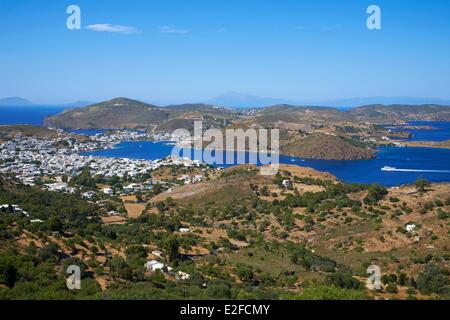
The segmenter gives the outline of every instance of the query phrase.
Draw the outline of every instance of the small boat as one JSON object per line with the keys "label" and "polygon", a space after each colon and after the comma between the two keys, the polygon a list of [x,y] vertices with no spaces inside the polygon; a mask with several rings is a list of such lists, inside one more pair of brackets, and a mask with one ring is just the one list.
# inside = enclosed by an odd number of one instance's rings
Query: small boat
{"label": "small boat", "polygon": [[395,172],[401,172],[420,173],[427,173],[446,174],[450,174],[450,170],[439,170],[419,169],[400,169],[393,167],[386,166],[381,169],[382,171]]}

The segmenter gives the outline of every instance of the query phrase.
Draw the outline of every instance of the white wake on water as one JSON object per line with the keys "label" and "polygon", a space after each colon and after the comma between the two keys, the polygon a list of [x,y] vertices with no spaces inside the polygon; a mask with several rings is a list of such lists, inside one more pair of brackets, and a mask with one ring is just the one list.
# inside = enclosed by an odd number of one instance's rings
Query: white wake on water
{"label": "white wake on water", "polygon": [[406,172],[425,173],[435,173],[450,174],[450,170],[436,170],[418,169],[399,169],[394,167],[390,167],[386,166],[381,169],[381,171],[390,172]]}

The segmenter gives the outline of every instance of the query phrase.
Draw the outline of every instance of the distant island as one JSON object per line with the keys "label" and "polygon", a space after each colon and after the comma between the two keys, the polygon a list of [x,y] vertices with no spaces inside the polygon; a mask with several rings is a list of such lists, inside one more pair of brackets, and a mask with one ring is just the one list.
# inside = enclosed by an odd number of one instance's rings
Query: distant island
{"label": "distant island", "polygon": [[41,106],[52,107],[75,108],[85,107],[93,104],[94,102],[81,100],[73,102],[67,103],[58,103],[60,104],[51,103],[41,104],[43,103],[38,104],[27,99],[19,97],[9,97],[5,98],[0,98],[0,106],[11,107],[30,107],[32,106],[37,107]]}
{"label": "distant island", "polygon": [[269,97],[264,97],[236,92],[227,92],[229,93],[222,94],[206,101],[207,104],[215,104],[235,108],[260,108],[279,104],[302,105],[321,105],[344,109],[349,109],[364,105],[373,105],[377,104],[392,105],[420,105],[427,104],[450,105],[450,99],[432,98],[410,97],[360,97],[331,100],[310,100],[306,101],[295,99],[285,99]]}
{"label": "distant island", "polygon": [[31,101],[18,97],[6,97],[8,98],[4,98],[0,99],[0,106],[30,106],[34,105]]}

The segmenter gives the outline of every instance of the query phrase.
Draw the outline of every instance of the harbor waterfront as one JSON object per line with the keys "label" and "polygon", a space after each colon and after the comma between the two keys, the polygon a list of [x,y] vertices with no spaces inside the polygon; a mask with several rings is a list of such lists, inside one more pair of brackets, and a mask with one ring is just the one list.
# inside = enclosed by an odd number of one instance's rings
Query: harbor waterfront
{"label": "harbor waterfront", "polygon": [[[23,184],[34,185],[43,176],[56,176],[60,175],[75,176],[82,172],[85,168],[89,168],[92,175],[100,175],[108,178],[115,177],[132,177],[144,175],[162,166],[176,165],[193,166],[198,166],[199,162],[186,159],[161,159],[167,156],[151,160],[145,159],[133,159],[128,157],[116,158],[99,157],[83,154],[83,152],[95,150],[114,150],[116,144],[122,141],[138,140],[140,144],[147,142],[142,139],[149,139],[149,134],[133,131],[121,131],[106,133],[102,133],[91,136],[89,140],[85,142],[76,141],[72,136],[61,130],[57,130],[54,137],[40,138],[36,137],[18,136],[0,145],[0,174],[11,174]],[[66,142],[63,148],[57,148],[56,145]],[[71,192],[76,190],[66,190]]]}
{"label": "harbor waterfront", "polygon": [[[412,183],[419,178],[425,178],[433,182],[450,182],[450,165],[448,161],[450,157],[450,149],[380,147],[376,158],[367,160],[348,161],[303,159],[289,156],[280,156],[280,163],[297,165],[331,173],[341,180],[350,183],[379,183],[385,186],[395,186]],[[131,141],[125,141],[120,143],[113,148],[95,151],[89,151],[81,154],[90,156],[112,158],[121,158],[154,160],[166,157],[171,154],[173,147],[165,142]],[[399,169],[411,169],[405,172],[381,170],[385,165]],[[232,164],[218,166],[228,167]]]}
{"label": "harbor waterfront", "polygon": [[[284,155],[280,156],[280,163],[297,165],[331,173],[344,182],[355,183],[378,183],[385,186],[397,186],[411,183],[420,178],[425,178],[432,182],[450,182],[450,149],[412,147],[404,148],[384,146],[379,147],[376,158],[367,160],[357,160],[351,161],[306,159]],[[94,141],[85,145],[73,144],[73,151],[62,150],[58,156],[63,158],[57,163],[64,163],[64,166],[55,165],[55,168],[75,167],[78,171],[87,163],[95,158],[104,158],[117,159],[157,161],[170,156],[174,147],[173,143],[167,142],[170,136],[155,136],[136,131],[121,131],[115,134],[104,134],[108,131],[104,129],[91,129],[87,130],[72,130],[68,132],[88,136]],[[39,108],[24,108],[2,107],[1,114],[1,124],[41,124],[44,117],[51,113],[61,111],[55,107]],[[409,140],[442,141],[450,139],[450,122],[435,122],[417,121],[411,122],[413,137]],[[46,154],[45,143],[41,141],[38,148]],[[4,147],[6,156],[12,146],[6,145]],[[386,167],[396,168],[394,170],[381,170]],[[222,167],[228,167],[234,164],[216,165]],[[31,172],[33,168],[28,165],[26,170]],[[108,159],[107,163],[113,161]]]}

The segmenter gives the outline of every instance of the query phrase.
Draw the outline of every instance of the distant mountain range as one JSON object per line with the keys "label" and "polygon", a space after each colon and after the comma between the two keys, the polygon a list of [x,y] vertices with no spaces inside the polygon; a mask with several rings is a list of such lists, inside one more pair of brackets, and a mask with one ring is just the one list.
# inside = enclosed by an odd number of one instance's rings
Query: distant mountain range
{"label": "distant mountain range", "polygon": [[432,105],[430,104],[439,105],[450,105],[450,100],[447,99],[433,98],[407,97],[368,97],[364,98],[358,98],[342,99],[327,101],[318,102],[313,105],[322,105],[339,108],[353,108],[361,106],[372,105]]}
{"label": "distant mountain range", "polygon": [[275,105],[280,104],[289,104],[294,105],[299,104],[293,101],[282,99],[262,97],[240,93],[234,92],[230,92],[213,98],[209,100],[205,101],[205,103],[209,104],[222,106],[234,108],[257,108]]}
{"label": "distant mountain range", "polygon": [[[32,102],[29,100],[19,97],[8,97],[6,98],[1,98],[0,101],[0,106],[17,107],[22,107],[41,106],[45,104],[40,104],[39,104]],[[50,106],[72,108],[77,108],[87,106],[94,104],[94,102],[88,101],[77,101],[72,103],[52,104],[46,104],[44,105],[46,106]]]}
{"label": "distant mountain range", "polygon": [[[190,129],[193,125],[194,120],[203,120],[206,127],[223,127],[244,115],[235,110],[204,104],[187,104],[162,107],[149,104],[135,100],[124,98],[117,98],[82,108],[73,109],[69,108],[63,113],[45,119],[46,126],[58,128],[80,129],[97,128],[143,128],[169,132],[178,128]],[[450,121],[450,106],[443,106],[431,104],[423,105],[384,105],[376,104],[344,110],[332,107],[319,107],[297,106],[284,104],[253,110],[247,120],[253,123],[268,127],[278,123],[307,124],[315,122],[336,123],[340,121],[353,121],[360,122],[369,121],[373,123],[392,123],[400,121],[425,120],[434,121]]]}
{"label": "distant mountain range", "polygon": [[354,98],[331,100],[301,101],[297,101],[275,98],[257,96],[234,92],[230,92],[206,101],[205,103],[235,108],[258,108],[282,104],[302,106],[325,106],[346,109],[367,105],[374,105],[378,104],[389,105],[418,105],[427,104],[450,105],[450,100],[446,99],[434,98],[398,97],[376,97]]}
{"label": "distant mountain range", "polygon": [[[205,101],[200,104],[220,106],[228,108],[241,109],[262,108],[277,105],[310,106],[324,106],[342,109],[349,109],[361,106],[372,105],[443,105],[450,106],[450,99],[432,98],[408,97],[376,97],[354,98],[332,100],[312,101],[296,101],[278,98],[264,97],[235,92],[229,92]],[[67,108],[78,108],[92,105],[96,103],[89,101],[78,101],[70,103],[54,104],[38,104],[23,98],[17,97],[0,98],[0,106],[39,106],[43,105],[50,106],[55,106]]]}

